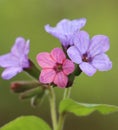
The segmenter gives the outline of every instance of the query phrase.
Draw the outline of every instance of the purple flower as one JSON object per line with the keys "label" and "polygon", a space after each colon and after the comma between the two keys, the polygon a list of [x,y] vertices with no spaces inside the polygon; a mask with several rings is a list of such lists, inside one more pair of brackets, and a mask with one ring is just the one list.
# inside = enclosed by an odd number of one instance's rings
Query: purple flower
{"label": "purple flower", "polygon": [[66,49],[70,46],[73,45],[72,38],[73,40],[73,36],[75,35],[76,32],[77,34],[78,30],[79,32],[81,28],[85,26],[86,22],[86,19],[85,18],[81,18],[81,19],[72,20],[64,19],[59,22],[56,26],[57,27],[51,27],[50,25],[46,25],[45,28],[46,31],[52,35],[59,39],[65,49]]}
{"label": "purple flower", "polygon": [[105,53],[105,52],[109,50],[110,45],[109,44],[109,40],[107,36],[102,35],[98,35],[94,36],[90,41],[88,33],[84,31],[80,31],[79,33],[75,35],[74,42],[74,46],[70,47],[67,51],[67,53],[71,60],[76,63],[79,64],[80,69],[86,74],[89,76],[91,76],[97,71],[95,70],[103,71],[107,71],[111,69],[112,67],[112,63],[109,58]]}
{"label": "purple flower", "polygon": [[28,54],[29,52],[29,40],[25,41],[25,39],[21,37],[18,37],[15,42],[15,43],[12,48],[10,53],[5,54],[5,55],[0,56],[0,67],[6,68],[5,69],[2,74],[2,78],[7,80],[12,78],[13,77],[17,74],[23,71],[24,68],[28,68],[29,66]]}

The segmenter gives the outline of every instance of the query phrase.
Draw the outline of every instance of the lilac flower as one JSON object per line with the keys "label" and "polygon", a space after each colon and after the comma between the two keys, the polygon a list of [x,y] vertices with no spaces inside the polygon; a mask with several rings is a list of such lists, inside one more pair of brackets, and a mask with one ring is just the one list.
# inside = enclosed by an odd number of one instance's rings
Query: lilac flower
{"label": "lilac flower", "polygon": [[84,18],[80,18],[82,19],[71,20],[73,21],[66,19],[64,19],[59,22],[56,26],[57,27],[51,27],[50,25],[46,25],[45,28],[46,31],[52,35],[59,39],[62,44],[62,45],[66,50],[69,46],[73,45],[72,38],[73,40],[73,36],[75,35],[76,32],[77,34],[78,30],[79,32],[81,28],[85,26],[86,22],[86,19]]}
{"label": "lilac flower", "polygon": [[29,40],[25,41],[25,39],[21,37],[18,37],[15,42],[15,43],[12,48],[10,53],[8,53],[4,55],[0,56],[0,67],[6,68],[5,69],[2,74],[2,78],[7,80],[12,78],[13,77],[18,73],[22,72],[24,68],[28,68],[29,66],[28,54],[29,52]]}
{"label": "lilac flower", "polygon": [[74,70],[74,65],[72,61],[68,59],[66,59],[66,55],[65,54],[62,50],[63,49],[58,48],[54,48],[51,52],[52,53],[43,52],[38,54],[37,56],[37,60],[38,64],[42,67],[42,69],[39,79],[41,83],[52,83],[52,82],[56,84],[57,85],[59,86],[57,87],[62,87],[60,88],[66,87],[66,86],[68,82],[68,75],[72,73]]}
{"label": "lilac flower", "polygon": [[79,33],[75,35],[74,42],[74,46],[70,47],[67,51],[67,53],[71,60],[76,63],[79,64],[80,69],[86,74],[89,76],[91,76],[97,71],[95,70],[103,71],[107,71],[111,69],[112,67],[112,63],[108,57],[105,53],[105,52],[109,50],[110,45],[109,44],[109,40],[107,36],[102,35],[98,35],[94,36],[90,41],[88,33],[84,31],[80,31]]}

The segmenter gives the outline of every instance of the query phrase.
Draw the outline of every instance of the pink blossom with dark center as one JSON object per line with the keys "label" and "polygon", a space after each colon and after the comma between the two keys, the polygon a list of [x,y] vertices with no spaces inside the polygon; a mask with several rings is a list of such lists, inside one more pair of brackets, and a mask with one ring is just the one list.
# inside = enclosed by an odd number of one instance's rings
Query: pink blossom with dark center
{"label": "pink blossom with dark center", "polygon": [[41,73],[39,77],[39,81],[42,83],[53,83],[57,85],[57,86],[62,88],[67,86],[68,80],[68,75],[72,73],[74,70],[74,65],[72,61],[66,58],[66,57],[63,51],[61,51],[63,50],[59,48],[55,48],[50,52],[52,53],[45,52],[39,53],[36,58],[38,63],[42,69]]}
{"label": "pink blossom with dark center", "polygon": [[18,37],[15,42],[15,43],[12,48],[10,52],[11,53],[8,53],[4,55],[0,56],[0,67],[6,68],[5,69],[2,74],[2,78],[7,80],[12,78],[13,77],[17,74],[23,71],[24,68],[28,68],[29,66],[28,54],[29,52],[29,40],[25,41],[25,39],[21,37]]}
{"label": "pink blossom with dark center", "polygon": [[46,31],[55,37],[59,39],[62,44],[62,46],[66,49],[72,45],[73,45],[73,41],[72,43],[73,37],[75,34],[76,33],[79,31],[80,31],[81,28],[85,26],[86,22],[86,19],[85,18],[81,18],[81,19],[70,20],[66,19],[61,20],[59,23],[57,23],[56,27],[51,27],[50,25],[46,25],[45,28]]}
{"label": "pink blossom with dark center", "polygon": [[112,63],[109,58],[105,53],[105,52],[109,50],[110,46],[109,39],[107,36],[103,35],[95,35],[90,41],[89,35],[88,33],[84,31],[80,31],[80,32],[76,34],[73,40],[74,44],[74,46],[70,47],[67,51],[67,53],[71,60],[77,64],[79,64],[80,69],[86,74],[89,76],[93,76],[96,71],[96,70],[103,71],[107,71],[111,69],[112,67]]}

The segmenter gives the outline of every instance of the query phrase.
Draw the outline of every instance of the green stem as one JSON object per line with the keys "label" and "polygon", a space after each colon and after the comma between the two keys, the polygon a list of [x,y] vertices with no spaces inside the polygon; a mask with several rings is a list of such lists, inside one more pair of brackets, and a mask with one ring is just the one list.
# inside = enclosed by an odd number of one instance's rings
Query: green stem
{"label": "green stem", "polygon": [[51,115],[52,120],[53,130],[56,130],[57,125],[57,121],[56,108],[56,104],[55,99],[56,101],[55,96],[55,94],[52,86],[50,87],[49,88],[49,94],[50,98],[49,96],[50,105]]}
{"label": "green stem", "polygon": [[[61,113],[60,112],[59,117],[57,128],[56,130],[63,130],[64,123],[65,119],[66,113]],[[67,88],[66,88],[64,92],[64,95],[63,100],[70,97],[71,87]]]}
{"label": "green stem", "polygon": [[71,89],[71,87],[65,89],[63,99],[68,98],[70,97]]}

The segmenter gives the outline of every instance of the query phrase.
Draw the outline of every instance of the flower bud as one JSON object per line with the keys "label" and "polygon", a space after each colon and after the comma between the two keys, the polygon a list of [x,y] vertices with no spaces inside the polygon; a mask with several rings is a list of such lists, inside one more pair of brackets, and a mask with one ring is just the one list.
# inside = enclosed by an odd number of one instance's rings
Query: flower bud
{"label": "flower bud", "polygon": [[36,106],[40,106],[44,99],[45,95],[46,95],[44,91],[42,93],[38,94],[31,98],[31,106],[35,108]]}
{"label": "flower bud", "polygon": [[16,93],[20,93],[37,87],[41,84],[39,82],[33,81],[32,82],[26,81],[14,81],[16,82],[12,82],[10,87],[12,91]]}
{"label": "flower bud", "polygon": [[44,89],[40,87],[36,87],[38,88],[34,88],[24,92],[20,94],[20,99],[28,99],[34,97],[32,96],[41,95],[44,93]]}

